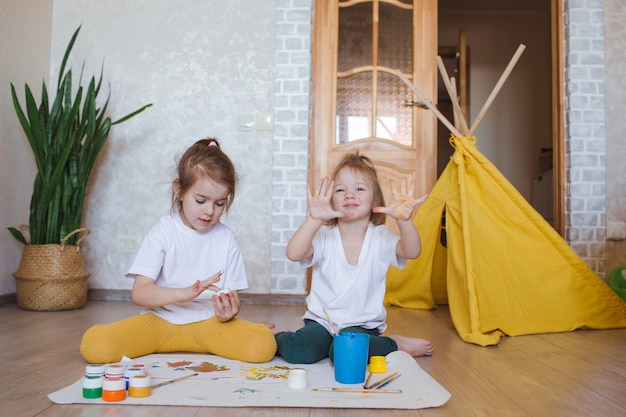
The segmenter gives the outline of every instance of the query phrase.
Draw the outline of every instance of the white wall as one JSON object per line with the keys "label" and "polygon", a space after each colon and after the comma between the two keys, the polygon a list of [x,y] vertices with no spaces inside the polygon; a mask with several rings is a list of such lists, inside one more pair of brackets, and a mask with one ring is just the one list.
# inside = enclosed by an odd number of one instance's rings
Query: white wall
{"label": "white wall", "polygon": [[86,257],[92,273],[90,288],[122,289],[130,287],[123,275],[135,253],[118,251],[118,238],[124,235],[143,236],[158,218],[170,211],[170,189],[176,161],[188,146],[200,138],[211,136],[219,138],[225,151],[232,158],[241,179],[232,210],[224,220],[238,235],[253,292],[269,292],[269,257],[271,173],[272,131],[239,131],[239,116],[245,113],[271,112],[273,107],[275,0],[255,1],[252,9],[249,1],[196,0],[179,3],[163,0],[109,1],[65,0],[55,2],[51,55],[54,69],[58,66],[66,43],[74,29],[82,23],[74,57],[86,58],[88,71],[97,72],[104,58],[106,79],[111,83],[112,97],[109,112],[115,117],[120,117],[146,103],[154,103],[153,107],[130,121],[114,127],[92,182],[84,217],[84,225],[93,231],[86,241]]}
{"label": "white wall", "polygon": [[5,228],[28,223],[28,215],[31,191],[36,170],[34,160],[26,138],[23,134],[13,108],[10,89],[10,81],[14,84],[16,91],[23,102],[25,81],[29,83],[36,97],[40,96],[42,81],[48,78],[50,59],[50,44],[52,0],[43,0],[35,2],[26,2],[19,0],[3,0],[0,16],[0,60],[0,165],[0,189],[2,193],[0,200],[0,294],[15,293],[15,283],[11,275],[17,269],[23,248],[10,234]]}
{"label": "white wall", "polygon": [[[83,25],[72,55],[75,77],[86,59],[85,74],[98,74],[104,61],[105,79],[112,91],[109,113],[116,119],[148,102],[155,105],[139,116],[113,128],[89,187],[83,223],[93,232],[84,242],[85,254],[92,275],[88,282],[91,288],[126,289],[131,287],[123,275],[135,253],[118,250],[118,238],[123,235],[143,236],[160,216],[168,213],[170,208],[170,187],[176,160],[188,146],[198,139],[208,136],[218,137],[238,169],[240,181],[235,203],[225,222],[233,227],[239,237],[251,286],[255,292],[270,292],[270,258],[269,254],[271,199],[271,165],[272,131],[239,131],[239,116],[243,113],[271,112],[273,108],[275,0],[256,0],[252,9],[249,1],[195,0],[181,4],[163,0],[114,1],[56,0],[51,17],[40,6],[29,8],[17,1],[6,16],[5,37],[20,43],[24,32],[24,43],[12,56],[35,61],[36,65],[23,64],[1,78],[38,86],[51,61],[54,81],[66,45],[74,30]],[[32,182],[23,167],[29,163],[29,154],[23,147],[14,147],[10,152],[1,152],[16,168],[11,170],[2,169],[3,192],[7,183],[18,200],[2,199],[15,214],[3,221],[10,225],[28,222],[28,204]],[[12,253],[2,251],[9,273],[17,269],[21,249],[6,231],[0,237]],[[31,22],[40,30],[44,53],[31,53],[40,41],[22,21]],[[2,293],[12,292],[15,285],[4,270]],[[2,82],[2,96],[7,108],[10,98]],[[26,10],[38,17],[17,18]],[[47,49],[51,38],[52,50]]]}
{"label": "white wall", "polygon": [[[607,115],[606,132],[607,139],[606,150],[606,180],[607,184],[606,199],[606,222],[626,223],[626,141],[623,136],[626,129],[626,117],[624,117],[624,103],[626,103],[626,50],[624,46],[626,42],[626,9],[622,0],[605,0],[604,5],[604,32],[606,47],[605,52],[606,78],[606,102],[605,106]],[[626,266],[626,240],[607,241],[606,254],[606,269],[607,275],[616,267]]]}

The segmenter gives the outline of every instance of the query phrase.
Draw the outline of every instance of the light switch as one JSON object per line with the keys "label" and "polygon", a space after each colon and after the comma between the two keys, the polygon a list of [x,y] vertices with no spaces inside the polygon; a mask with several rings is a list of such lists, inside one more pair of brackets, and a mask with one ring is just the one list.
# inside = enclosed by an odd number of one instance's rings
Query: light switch
{"label": "light switch", "polygon": [[256,116],[256,129],[259,130],[272,130],[273,128],[273,114],[271,113],[257,113]]}
{"label": "light switch", "polygon": [[244,113],[239,115],[239,130],[244,131],[251,131],[255,129],[256,121],[256,115],[253,113]]}

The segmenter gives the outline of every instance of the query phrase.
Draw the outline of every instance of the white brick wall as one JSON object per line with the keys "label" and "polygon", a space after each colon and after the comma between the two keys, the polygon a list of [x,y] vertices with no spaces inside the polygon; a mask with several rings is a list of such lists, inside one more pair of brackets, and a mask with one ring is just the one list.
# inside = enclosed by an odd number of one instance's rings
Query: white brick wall
{"label": "white brick wall", "polygon": [[307,210],[305,194],[308,179],[311,61],[311,44],[313,0],[277,0],[276,64],[275,107],[273,165],[273,200],[271,246],[272,293],[301,294],[305,291],[306,277],[304,269],[286,258],[285,250],[288,240],[303,221]]}
{"label": "white brick wall", "polygon": [[564,10],[565,86],[566,90],[565,111],[565,165],[566,173],[565,232],[566,240],[591,268],[601,276],[605,275],[605,206],[606,191],[605,158],[606,154],[604,96],[604,45],[603,0],[566,0]]}

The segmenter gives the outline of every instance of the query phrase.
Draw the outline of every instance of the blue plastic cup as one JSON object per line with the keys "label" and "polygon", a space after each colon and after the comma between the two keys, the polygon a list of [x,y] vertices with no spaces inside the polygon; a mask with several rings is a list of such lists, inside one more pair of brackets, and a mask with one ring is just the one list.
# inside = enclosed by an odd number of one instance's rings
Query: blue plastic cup
{"label": "blue plastic cup", "polygon": [[334,368],[335,378],[337,382],[348,384],[361,383],[365,382],[365,377],[367,365],[369,345],[369,334],[347,332],[343,332],[334,336],[333,350],[334,352]]}

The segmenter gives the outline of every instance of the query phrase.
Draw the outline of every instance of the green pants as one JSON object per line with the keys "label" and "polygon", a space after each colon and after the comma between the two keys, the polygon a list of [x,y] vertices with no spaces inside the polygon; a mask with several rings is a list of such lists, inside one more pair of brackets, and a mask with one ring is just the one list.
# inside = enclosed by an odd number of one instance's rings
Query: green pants
{"label": "green pants", "polygon": [[[305,320],[305,326],[294,332],[284,332],[280,333],[275,336],[277,344],[277,354],[290,363],[308,364],[317,362],[327,357],[333,362],[333,337],[323,326],[316,322],[311,320]],[[390,353],[397,350],[397,344],[393,339],[380,335],[377,329],[367,329],[360,327],[349,327],[341,330],[343,332],[365,333],[370,335],[369,342],[369,356],[385,356]]]}

